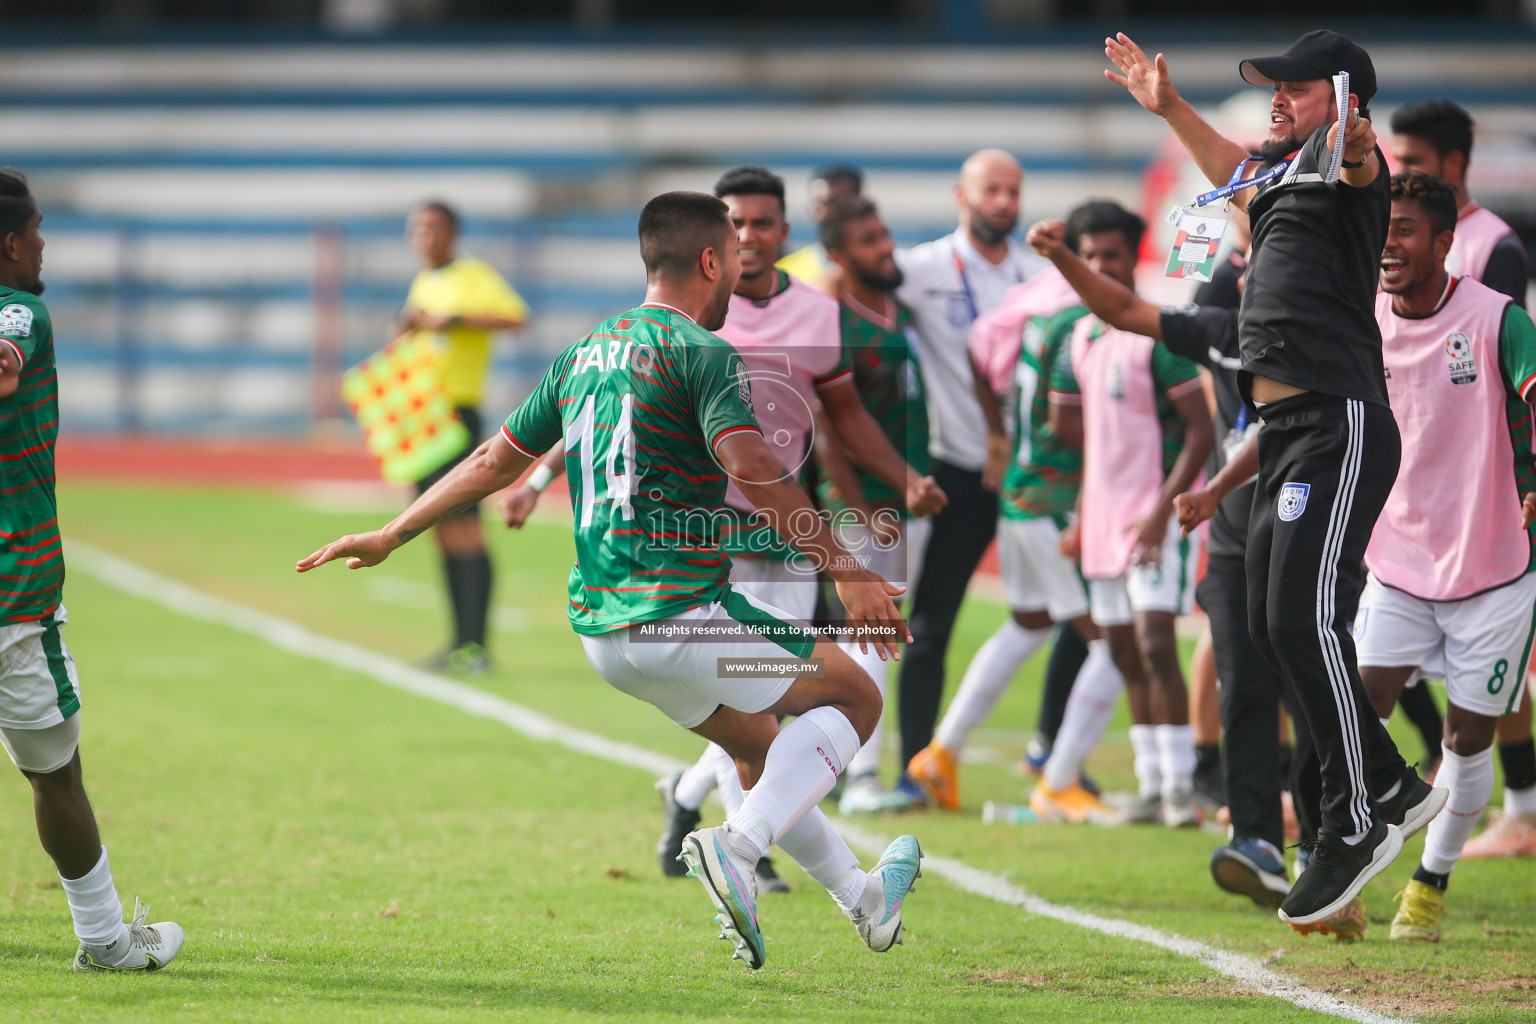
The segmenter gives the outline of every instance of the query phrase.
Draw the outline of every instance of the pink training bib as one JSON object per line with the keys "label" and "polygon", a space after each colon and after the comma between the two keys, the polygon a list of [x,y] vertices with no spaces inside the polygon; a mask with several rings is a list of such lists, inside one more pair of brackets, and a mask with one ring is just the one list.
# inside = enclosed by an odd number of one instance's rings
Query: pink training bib
{"label": "pink training bib", "polygon": [[1481,282],[1491,253],[1500,241],[1514,232],[1500,217],[1472,202],[1460,211],[1452,247],[1446,259],[1446,270],[1454,276],[1468,278]]}
{"label": "pink training bib", "polygon": [[1108,327],[1091,315],[1077,322],[1072,337],[1072,365],[1082,397],[1084,428],[1084,471],[1081,495],[1082,574],[1089,579],[1113,579],[1128,572],[1139,525],[1155,505],[1163,480],[1162,428],[1156,404],[1158,396],[1151,366],[1153,339]]}
{"label": "pink training bib", "polygon": [[[839,306],[831,297],[792,278],[787,289],[764,301],[732,295],[725,325],[715,334],[733,344],[750,374],[753,406],[766,443],[789,471],[797,475],[809,454],[813,411],[817,390],[851,375],[851,368],[838,372],[842,360]],[[748,512],[754,508],[732,481],[727,491],[726,504]]]}
{"label": "pink training bib", "polygon": [[998,307],[979,316],[973,324],[967,345],[976,364],[984,371],[994,393],[1003,394],[1009,392],[1013,373],[1019,357],[1024,328],[1032,318],[1051,316],[1079,302],[1078,296],[1054,265],[1008,290]]}
{"label": "pink training bib", "polygon": [[[1500,360],[1499,334],[1508,297],[1468,278],[1459,278],[1441,310],[1426,319],[1406,319],[1392,312],[1390,294],[1378,294],[1375,311],[1381,328],[1389,398],[1402,438],[1402,465],[1366,551],[1367,566],[1382,582],[1425,600],[1460,600],[1523,576],[1531,559],[1530,539],[1519,524],[1521,503],[1514,474],[1514,453],[1505,411],[1506,394]],[[1532,381],[1516,382],[1527,390]]]}

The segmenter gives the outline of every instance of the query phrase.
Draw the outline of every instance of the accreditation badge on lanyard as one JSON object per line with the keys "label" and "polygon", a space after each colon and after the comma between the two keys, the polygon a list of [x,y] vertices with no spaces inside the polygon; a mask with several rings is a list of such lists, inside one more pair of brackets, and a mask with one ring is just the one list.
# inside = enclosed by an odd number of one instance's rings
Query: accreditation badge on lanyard
{"label": "accreditation badge on lanyard", "polygon": [[[1250,159],[1239,161],[1226,185],[1199,195],[1191,206],[1174,205],[1166,217],[1167,222],[1175,226],[1176,232],[1165,268],[1165,276],[1170,279],[1209,282],[1216,263],[1216,258],[1229,221],[1214,210],[1206,210],[1208,205],[1247,189],[1256,188],[1286,175],[1301,150],[1291,153],[1264,174],[1246,181],[1241,177]],[[1337,110],[1335,142],[1324,182],[1335,182],[1340,178],[1344,136],[1348,123],[1349,74],[1341,72],[1332,78]]]}

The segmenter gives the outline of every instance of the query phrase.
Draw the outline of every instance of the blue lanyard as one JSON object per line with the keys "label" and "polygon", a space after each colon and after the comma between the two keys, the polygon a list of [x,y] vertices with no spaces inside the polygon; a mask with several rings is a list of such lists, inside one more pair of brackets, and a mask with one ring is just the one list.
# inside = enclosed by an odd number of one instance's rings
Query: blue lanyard
{"label": "blue lanyard", "polygon": [[1285,174],[1300,150],[1296,150],[1269,171],[1262,175],[1245,181],[1240,179],[1244,169],[1251,158],[1241,160],[1232,174],[1228,184],[1198,196],[1195,200],[1195,206],[1202,207],[1220,199],[1224,199],[1240,191],[1250,188],[1256,188]]}
{"label": "blue lanyard", "polygon": [[[971,287],[969,283],[964,261],[958,252],[953,253],[955,264],[969,312],[970,319],[973,323],[979,317],[979,310]],[[1022,271],[1015,265],[1014,270],[1018,283],[1022,283],[1023,279]]]}

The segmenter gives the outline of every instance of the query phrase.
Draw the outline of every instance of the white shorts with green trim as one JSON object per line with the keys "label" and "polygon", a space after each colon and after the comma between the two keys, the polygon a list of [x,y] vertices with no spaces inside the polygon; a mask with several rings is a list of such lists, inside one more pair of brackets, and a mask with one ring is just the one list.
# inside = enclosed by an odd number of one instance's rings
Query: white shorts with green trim
{"label": "white shorts with green trim", "polygon": [[1166,612],[1178,615],[1189,615],[1193,609],[1194,574],[1198,560],[1198,541],[1196,536],[1183,537],[1176,519],[1171,516],[1158,563],[1133,566],[1124,575],[1110,579],[1088,581],[1092,620],[1101,627],[1130,625],[1138,612]]}
{"label": "white shorts with green trim", "polygon": [[1039,517],[1024,520],[999,517],[997,539],[999,564],[1010,610],[1018,612],[1046,611],[1054,622],[1067,622],[1089,613],[1088,589],[1073,561],[1060,552],[1060,528],[1051,518]]}
{"label": "white shorts with green trim", "polygon": [[1419,667],[1428,678],[1444,678],[1448,699],[1463,710],[1496,718],[1519,707],[1536,626],[1536,573],[1528,573],[1517,580],[1496,589],[1459,601],[1426,601],[1387,586],[1373,575],[1368,576],[1352,631],[1360,667]]}
{"label": "white shorts with green trim", "polygon": [[[603,679],[619,690],[655,706],[677,724],[690,729],[704,723],[722,704],[750,714],[772,708],[799,676],[757,667],[750,663],[776,662],[779,669],[791,659],[809,658],[816,639],[794,616],[728,586],[718,602],[661,619],[598,635],[580,636],[590,663]],[[734,672],[721,662],[728,658],[746,666]]]}
{"label": "white shorts with green trim", "polygon": [[67,621],[67,612],[62,605],[49,616],[39,620],[0,626],[0,727],[8,729],[43,729],[59,724],[79,710],[79,681],[74,661],[60,635],[60,629]]}
{"label": "white shorts with green trim", "polygon": [[761,604],[787,612],[789,618],[808,623],[814,613],[819,577],[810,562],[804,558],[793,561],[758,557],[750,558],[732,555],[731,586]]}

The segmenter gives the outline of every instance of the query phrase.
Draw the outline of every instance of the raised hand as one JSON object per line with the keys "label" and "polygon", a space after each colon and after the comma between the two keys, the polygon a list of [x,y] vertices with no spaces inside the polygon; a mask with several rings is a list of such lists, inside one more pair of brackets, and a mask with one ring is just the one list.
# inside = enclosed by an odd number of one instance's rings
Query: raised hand
{"label": "raised hand", "polygon": [[347,558],[346,565],[351,569],[374,566],[385,560],[396,545],[392,545],[386,540],[382,531],[374,531],[365,534],[344,536],[297,562],[296,569],[302,573],[339,558]]}
{"label": "raised hand", "polygon": [[1164,56],[1160,52],[1153,61],[1123,32],[1105,40],[1105,53],[1119,71],[1106,69],[1105,74],[1108,79],[1125,88],[1146,110],[1164,117],[1180,99],[1172,83]]}
{"label": "raised hand", "polygon": [[1037,254],[1050,260],[1055,254],[1065,250],[1065,224],[1060,220],[1048,219],[1037,222],[1030,228],[1025,240]]}

